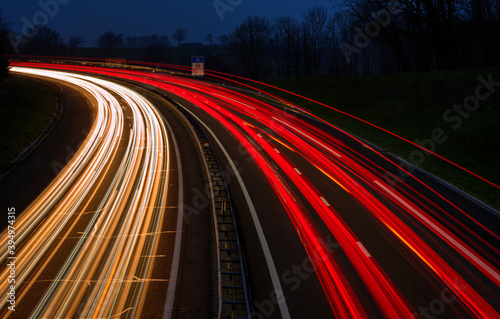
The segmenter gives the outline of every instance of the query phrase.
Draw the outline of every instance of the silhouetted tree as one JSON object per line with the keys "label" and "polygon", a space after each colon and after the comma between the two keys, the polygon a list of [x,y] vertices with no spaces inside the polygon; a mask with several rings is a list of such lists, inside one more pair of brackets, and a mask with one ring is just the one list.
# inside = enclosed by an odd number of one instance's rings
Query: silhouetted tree
{"label": "silhouetted tree", "polygon": [[328,21],[326,29],[327,44],[329,52],[330,59],[329,66],[329,73],[332,74],[338,73],[340,69],[339,66],[339,44],[338,29],[337,16],[331,16]]}
{"label": "silhouetted tree", "polygon": [[109,49],[113,49],[115,48],[122,47],[123,43],[123,34],[118,34],[112,31],[108,31],[101,35],[98,39],[98,45],[100,48]]}
{"label": "silhouetted tree", "polygon": [[206,38],[206,41],[210,43],[211,46],[213,43],[214,38],[213,34],[209,33],[211,34],[207,34],[205,40]]}
{"label": "silhouetted tree", "polygon": [[217,40],[218,42],[224,45],[227,45],[229,41],[229,36],[227,35],[222,35],[217,38]]}
{"label": "silhouetted tree", "polygon": [[63,49],[66,47],[60,34],[56,31],[52,29],[45,25],[40,24],[34,27],[38,31],[30,31],[30,33],[36,33],[36,35],[27,41],[24,48],[26,53],[30,54],[39,55],[56,55],[61,54]]}
{"label": "silhouetted tree", "polygon": [[138,37],[136,36],[130,36],[126,38],[126,45],[129,47],[138,47]]}
{"label": "silhouetted tree", "polygon": [[85,40],[81,37],[77,36],[73,36],[69,38],[68,43],[68,47],[73,48],[77,48],[82,46],[85,42]]}
{"label": "silhouetted tree", "polygon": [[327,71],[331,74],[357,74],[410,72],[446,69],[491,67],[500,65],[500,0],[331,0],[333,4],[331,12],[323,7],[314,7],[304,14],[301,20],[296,20],[286,17],[281,17],[274,20],[272,25],[268,24],[264,28],[272,40],[266,39],[269,45],[259,46],[259,53],[254,52],[257,45],[255,34],[260,30],[258,18],[248,18],[232,32],[228,42],[223,36],[217,40],[229,46],[239,65],[243,66],[245,72],[253,77],[262,76],[265,62],[274,61],[272,73],[281,76],[323,74]]}
{"label": "silhouetted tree", "polygon": [[[381,72],[427,71],[428,70],[491,66],[499,64],[498,56],[500,52],[500,0],[398,0],[345,0],[337,8],[349,21],[350,27],[346,38],[351,39],[347,43],[355,54],[350,54],[353,63],[362,62],[366,67],[366,62],[372,62],[370,67],[376,67]],[[361,43],[360,38],[366,39],[367,46]]]}
{"label": "silhouetted tree", "polygon": [[303,74],[305,76],[310,76],[312,69],[312,53],[311,55],[312,47],[312,30],[310,24],[305,21],[302,21],[300,29],[301,43],[301,51]]}
{"label": "silhouetted tree", "polygon": [[271,26],[267,18],[255,16],[253,17],[249,17],[236,27],[229,37],[229,41],[228,46],[231,51],[236,57],[238,61],[244,68],[245,73],[252,78],[262,78],[265,68],[265,58],[269,52],[270,46],[270,42]]}
{"label": "silhouetted tree", "polygon": [[305,27],[306,27],[309,33],[308,35],[309,39],[309,47],[311,52],[313,73],[317,76],[319,74],[322,62],[326,47],[327,30],[328,14],[328,10],[324,7],[319,6],[315,6],[314,8],[308,10],[308,12],[304,16]]}
{"label": "silhouetted tree", "polygon": [[186,30],[182,29],[176,29],[172,38],[178,42],[178,46],[180,46],[181,42],[186,40],[187,39],[186,34]]}
{"label": "silhouetted tree", "polygon": [[68,42],[68,46],[70,50],[70,54],[72,57],[75,53],[76,49],[82,46],[85,42],[85,40],[81,37],[77,36],[73,36],[69,38]]}
{"label": "silhouetted tree", "polygon": [[104,53],[105,57],[111,57],[116,54],[116,52],[115,54],[116,48],[122,47],[123,43],[123,34],[118,34],[112,31],[108,31],[101,35],[98,39],[98,46],[104,50]]}
{"label": "silhouetted tree", "polygon": [[300,67],[295,64],[296,59],[300,54],[300,44],[299,25],[296,19],[289,17],[280,17],[275,19],[273,31],[273,39],[272,44],[273,52],[278,68],[278,77],[281,77],[281,63],[283,67],[283,74],[286,78],[291,76],[293,67],[295,67],[297,73]]}

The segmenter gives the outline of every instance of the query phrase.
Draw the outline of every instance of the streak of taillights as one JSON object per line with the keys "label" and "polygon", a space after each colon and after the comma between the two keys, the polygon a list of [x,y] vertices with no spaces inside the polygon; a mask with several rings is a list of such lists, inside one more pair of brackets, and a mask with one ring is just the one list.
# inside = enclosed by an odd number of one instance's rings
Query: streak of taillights
{"label": "streak of taillights", "polygon": [[[228,122],[225,118],[213,113],[207,108],[206,110],[219,120],[224,123],[231,132],[242,144],[247,146],[247,150],[262,171],[282,203],[296,229],[297,229],[305,248],[318,274],[321,283],[331,304],[332,309],[340,318],[368,318],[359,300],[353,291],[347,280],[343,275],[326,245],[319,234],[314,228],[305,211],[293,196],[291,191],[285,184],[273,167],[256,148],[251,146],[252,142],[245,137],[241,132]],[[204,104],[194,98],[186,97],[201,106]]]}
{"label": "streak of taillights", "polygon": [[[323,220],[337,240],[355,267],[384,313],[390,317],[410,317],[413,311],[402,295],[374,260],[366,255],[365,251],[358,245],[359,241],[335,211],[324,203],[319,193],[305,177],[297,174],[290,162],[263,139],[259,137],[255,131],[240,120],[239,127],[252,137],[278,165],[299,189]],[[221,114],[215,111],[213,105],[192,101],[201,107],[224,125],[244,146],[252,145],[227,119],[234,116],[220,109]],[[333,273],[327,277],[324,273],[319,273],[324,287],[326,287]],[[283,207],[293,207],[295,200],[288,200]],[[305,212],[299,212],[304,209],[296,208],[293,214],[305,215]],[[332,304],[332,310],[339,305]],[[280,196],[284,196],[284,192],[279,192]],[[258,165],[264,170],[264,165]],[[310,235],[310,232],[302,235]],[[270,172],[265,175],[272,175]],[[317,238],[313,236],[309,238]]]}
{"label": "streak of taillights", "polygon": [[[417,236],[386,207],[381,204],[374,196],[365,191],[359,191],[360,186],[347,175],[340,170],[336,166],[332,167],[333,162],[310,147],[308,143],[316,144],[318,148],[324,150],[324,144],[318,139],[313,139],[307,134],[302,134],[301,139],[288,135],[289,141],[302,151],[306,158],[316,162],[316,166],[323,167],[329,167],[328,172],[338,178],[334,180],[350,190],[353,195],[362,203],[399,238],[448,286],[452,289],[471,312],[479,316],[495,316],[499,314],[472,288],[464,289],[466,282],[437,254],[432,251],[425,242]],[[402,205],[397,203],[399,207],[408,211],[422,222],[434,232],[440,234],[443,239],[498,285],[498,273],[492,266],[465,244],[428,217],[423,217],[425,213],[415,214],[416,208]],[[204,110],[214,115],[209,109],[220,111],[220,105],[232,104],[225,99],[223,104],[216,105]],[[245,97],[245,102],[239,103],[234,108],[241,112],[241,105],[247,105],[249,99]],[[257,108],[254,103],[246,115],[251,116]],[[237,118],[231,113],[226,113],[224,118],[233,119]],[[261,116],[255,115],[253,119],[260,120]],[[267,154],[274,154],[273,149],[269,149]],[[199,102],[193,101],[198,106],[204,105]],[[372,289],[373,293],[378,294],[377,289]],[[196,91],[202,91],[201,85]],[[302,142],[307,139],[309,143]],[[286,132],[285,129],[278,133]],[[189,86],[194,85],[190,81]],[[295,183],[297,187],[301,183]],[[324,220],[328,218],[325,214]],[[182,94],[185,99],[186,94]],[[335,151],[334,155],[338,156]],[[207,98],[199,98],[203,100]]]}
{"label": "streak of taillights", "polygon": [[[277,121],[279,125],[274,124],[274,132],[282,136],[287,142],[281,142],[275,138],[281,145],[290,145],[313,165],[358,200],[374,216],[447,286],[458,296],[464,306],[477,316],[484,317],[498,317],[498,313],[449,265],[401,220],[372,193],[376,193],[384,198],[416,222],[426,227],[448,245],[454,249],[499,287],[499,271],[467,243],[467,234],[476,239],[494,252],[499,253],[494,247],[467,228],[462,227],[465,233],[459,237],[446,228],[446,224],[458,233],[458,228],[449,226],[446,220],[439,216],[435,218],[428,213],[423,208],[430,206],[446,215],[445,211],[433,203],[426,204],[400,187],[393,188],[385,182],[381,174],[351,158],[350,150],[338,141],[314,126],[254,99],[216,86],[187,79],[149,74],[127,70],[112,70],[101,68],[74,67],[76,70],[107,74],[146,83],[176,94],[202,108],[221,122],[246,146],[252,145],[240,131],[244,131],[258,142],[262,137],[241,120],[239,114],[243,114],[268,127]],[[340,237],[345,236],[342,246],[345,250],[351,250],[350,260],[357,268],[375,298],[386,315],[393,316],[407,314],[410,310],[397,292],[387,298],[380,295],[388,292],[387,288],[378,289],[371,276],[376,276],[377,265],[373,273],[362,269],[363,257],[359,252],[364,250],[359,246],[354,244],[356,237],[331,208],[324,212],[318,208],[324,209],[316,191],[304,178],[295,178],[296,172],[291,164],[264,140],[259,143],[267,152],[311,203],[340,242]],[[291,211],[288,206],[295,202],[294,196],[288,197],[290,190],[279,177],[274,178],[277,174],[261,155],[249,150],[252,155],[271,183],[297,228],[307,252],[312,257],[316,252],[311,250],[311,240],[315,237],[314,229],[300,229],[301,224],[310,224],[305,220],[296,216],[304,216],[301,206]],[[339,306],[343,309],[342,314],[349,314],[353,316],[362,316],[363,312],[349,312],[349,307],[341,306],[340,298],[356,299],[352,296],[339,294],[331,290],[328,281],[335,281],[329,271],[339,271],[334,266],[316,269],[327,295],[332,292],[331,300],[332,308]],[[492,232],[458,207],[435,192],[440,197],[495,238],[499,236]],[[393,311],[388,303],[394,300],[399,301],[402,306]],[[355,154],[355,158],[367,163],[371,162],[360,154]],[[351,304],[359,306],[355,300],[344,304]],[[72,69],[73,67],[56,66],[54,67]],[[393,285],[387,282],[389,289]]]}

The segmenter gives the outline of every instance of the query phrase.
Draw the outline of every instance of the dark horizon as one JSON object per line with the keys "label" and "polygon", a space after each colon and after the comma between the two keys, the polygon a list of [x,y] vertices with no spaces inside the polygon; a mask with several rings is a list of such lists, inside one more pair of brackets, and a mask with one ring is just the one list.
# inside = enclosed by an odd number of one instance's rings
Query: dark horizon
{"label": "dark horizon", "polygon": [[[437,0],[431,3],[403,3],[398,0],[378,1],[351,0],[340,3],[334,0],[318,0],[314,3],[249,3],[243,0],[217,0],[197,5],[173,4],[159,4],[150,0],[137,4],[120,4],[115,0],[97,4],[72,0],[41,0],[28,6],[10,3],[2,7],[3,15],[10,24],[10,30],[18,36],[10,36],[6,43],[16,53],[39,55],[74,55],[74,49],[80,47],[100,47],[99,57],[115,57],[113,49],[121,47],[143,47],[147,52],[133,59],[154,62],[172,62],[171,54],[164,47],[193,43],[224,43],[231,54],[215,53],[212,60],[220,71],[229,71],[255,78],[264,78],[336,74],[370,74],[432,71],[497,66],[499,53],[500,5],[492,2],[476,8],[473,3]],[[183,61],[188,61],[190,56],[201,52],[181,52]],[[153,35],[149,40],[132,38]],[[219,37],[232,35],[223,42]]]}
{"label": "dark horizon", "polygon": [[233,5],[229,5],[227,1],[197,1],[188,3],[178,2],[168,2],[160,3],[150,0],[131,3],[123,3],[119,1],[106,1],[105,6],[101,1],[53,0],[48,0],[37,2],[28,3],[10,2],[0,4],[0,10],[12,25],[12,31],[21,35],[29,25],[41,23],[60,33],[66,43],[72,35],[82,37],[85,41],[84,46],[90,47],[97,46],[98,37],[108,31],[112,31],[123,34],[125,38],[129,36],[157,35],[166,36],[171,40],[174,32],[178,27],[187,31],[187,42],[199,42],[206,43],[205,36],[210,33],[214,35],[214,41],[220,36],[229,34],[246,17],[256,15],[262,16],[272,19],[279,16],[291,16],[299,19],[309,8],[319,5],[331,8],[331,0],[314,0],[306,2],[290,2],[281,0],[277,2],[257,1],[233,1]]}

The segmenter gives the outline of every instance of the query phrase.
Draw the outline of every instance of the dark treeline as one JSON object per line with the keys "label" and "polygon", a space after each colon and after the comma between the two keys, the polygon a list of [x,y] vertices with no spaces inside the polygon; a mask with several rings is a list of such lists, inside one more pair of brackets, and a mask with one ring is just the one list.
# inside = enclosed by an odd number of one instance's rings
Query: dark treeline
{"label": "dark treeline", "polygon": [[[369,71],[376,70],[383,72],[400,72],[423,71],[445,69],[478,68],[498,65],[498,57],[500,53],[500,0],[395,0],[388,2],[369,0],[348,0],[339,8],[341,16],[348,17],[348,26],[356,26],[367,35],[371,42],[366,48],[367,52],[363,51],[353,63],[363,64],[361,69]],[[348,43],[355,47],[361,36],[351,31]],[[376,30],[377,23],[380,27],[380,31]],[[370,31],[374,37],[370,37]]]}
{"label": "dark treeline", "polygon": [[[68,48],[76,48],[81,47],[86,42],[83,38],[76,36],[70,37],[67,44],[58,32],[44,25],[38,25],[29,31],[35,35],[20,42],[17,50],[26,54],[36,54],[43,55],[59,53]],[[132,36],[125,38],[123,34],[112,31],[108,31],[99,36],[95,46],[104,49],[129,48],[147,48],[151,46],[158,45],[169,47],[170,43],[169,39],[165,36],[154,35]]]}
{"label": "dark treeline", "polygon": [[315,7],[307,12],[301,21],[291,17],[279,17],[272,21],[262,17],[249,17],[236,27],[227,39],[227,46],[232,55],[237,61],[236,65],[240,66],[239,71],[253,78],[304,76],[324,74],[328,72],[323,68],[328,67],[327,60],[331,60],[326,53],[332,53],[333,45],[330,35],[330,27],[333,20],[329,17],[328,10],[323,7]]}
{"label": "dark treeline", "polygon": [[169,37],[164,36],[152,35],[147,35],[145,36],[139,36],[127,37],[126,39],[126,43],[128,47],[137,47],[146,48],[152,45],[162,45],[168,48],[171,44],[168,38]]}
{"label": "dark treeline", "polygon": [[[226,47],[226,54],[211,55],[206,64],[219,71],[228,71],[255,78],[273,78],[327,75],[373,74],[428,71],[498,66],[500,53],[500,0],[331,0],[331,7],[318,6],[310,9],[299,18],[282,16],[271,19],[256,16],[249,17],[228,34],[217,37],[217,41]],[[26,35],[19,35],[14,41],[9,31],[10,25],[0,13],[0,58],[5,53],[47,55],[76,55],[85,42],[82,38],[75,36],[65,43],[59,33],[43,25],[34,26]],[[167,36],[159,35],[129,36],[109,31],[102,34],[95,45],[101,49],[95,57],[114,57],[125,54],[121,48],[144,48],[144,61],[171,63],[181,60],[189,64],[188,58],[180,59],[170,50],[171,44]],[[171,38],[179,48],[186,39],[186,30],[176,29]],[[214,36],[208,33],[206,41],[213,45]],[[184,51],[184,55],[199,53]]]}
{"label": "dark treeline", "polygon": [[[2,16],[0,11],[0,53],[2,57],[6,54],[35,55],[48,56],[75,56],[78,52],[78,48],[84,47],[85,41],[82,37],[76,36],[70,37],[66,43],[60,33],[45,25],[37,25],[29,28],[27,34],[16,34],[11,31],[10,24],[6,18]],[[145,54],[144,59],[153,58],[153,60],[162,60],[168,57],[164,52],[170,46],[170,42],[167,36],[154,35],[134,36],[125,37],[121,34],[113,31],[106,31],[98,39],[95,46],[101,49],[96,56],[90,56],[99,58],[106,57],[116,57],[117,49],[124,48],[136,48],[145,49]]]}
{"label": "dark treeline", "polygon": [[8,71],[7,72],[8,63],[6,59],[5,58],[5,54],[7,53],[8,45],[8,36],[10,29],[10,24],[3,15],[0,9],[0,82],[7,75]]}
{"label": "dark treeline", "polygon": [[155,35],[135,36],[131,36],[124,38],[123,34],[118,34],[112,31],[108,31],[101,35],[98,39],[97,43],[99,48],[103,49],[105,57],[116,57],[119,48],[141,48],[145,49],[143,57],[143,60],[151,62],[164,62],[170,58],[168,48],[171,45],[168,37],[164,36]]}
{"label": "dark treeline", "polygon": [[228,46],[240,66],[240,72],[254,78],[273,77],[294,77],[327,74],[371,74],[409,72],[469,68],[480,68],[499,65],[500,47],[500,0],[418,0],[414,1],[398,0],[383,1],[379,0],[346,0],[333,3],[332,8],[314,7],[304,14],[300,20],[290,17],[278,17],[271,20],[260,17],[250,17],[234,29],[229,36]]}

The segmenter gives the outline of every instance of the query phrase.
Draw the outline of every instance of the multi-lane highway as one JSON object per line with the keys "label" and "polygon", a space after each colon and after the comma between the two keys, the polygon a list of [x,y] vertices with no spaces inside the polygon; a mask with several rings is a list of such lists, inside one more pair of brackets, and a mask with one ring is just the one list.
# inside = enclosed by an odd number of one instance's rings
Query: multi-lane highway
{"label": "multi-lane highway", "polygon": [[[151,261],[159,249],[156,234],[161,232],[169,188],[169,133],[160,110],[134,91],[93,76],[107,76],[144,86],[157,92],[191,114],[205,131],[222,164],[240,223],[253,299],[252,311],[255,318],[302,318],[306,317],[371,318],[378,317],[401,318],[452,318],[463,317],[498,318],[500,309],[499,216],[493,211],[417,171],[403,174],[396,160],[360,140],[308,115],[297,106],[276,103],[248,91],[230,89],[225,86],[178,76],[140,71],[55,64],[20,63],[13,71],[55,78],[78,85],[94,95],[98,106],[96,121],[87,140],[61,174],[16,221],[17,240],[23,243],[16,255],[17,279],[22,286],[16,294],[16,304],[35,317],[139,317],[144,301],[142,297],[153,279]],[[9,268],[3,254],[2,290],[7,294]],[[199,219],[201,214],[188,214],[186,219]],[[7,233],[2,233],[2,244],[6,247]],[[196,196],[185,207],[195,207]],[[54,269],[52,257],[62,262]],[[3,300],[4,310],[9,305]]]}
{"label": "multi-lane highway", "polygon": [[[166,127],[161,117],[145,99],[132,91],[112,83],[84,76],[32,69],[28,70],[12,70],[27,75],[51,78],[67,82],[84,89],[93,95],[96,101],[96,118],[88,137],[70,162],[44,192],[15,221],[15,242],[19,248],[16,252],[4,250],[1,258],[15,262],[16,310],[16,315],[35,318],[106,317],[122,312],[134,318],[140,314],[144,301],[143,294],[147,289],[151,278],[152,262],[157,251],[158,240],[165,210],[169,179],[170,157]],[[2,273],[2,294],[7,295],[11,285],[7,279],[11,269],[7,266]],[[7,298],[2,298],[2,307],[4,314],[9,314]],[[8,236],[3,236],[1,244],[7,247]]]}

